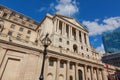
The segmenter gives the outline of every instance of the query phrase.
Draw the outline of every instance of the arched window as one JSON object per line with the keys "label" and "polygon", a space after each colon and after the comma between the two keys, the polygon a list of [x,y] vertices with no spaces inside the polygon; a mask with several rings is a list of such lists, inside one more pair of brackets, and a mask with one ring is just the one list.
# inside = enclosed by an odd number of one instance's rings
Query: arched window
{"label": "arched window", "polygon": [[78,53],[76,52],[78,52],[78,48],[76,44],[74,44],[73,47],[74,52]]}
{"label": "arched window", "polygon": [[73,80],[73,78],[74,77],[70,76],[70,80]]}

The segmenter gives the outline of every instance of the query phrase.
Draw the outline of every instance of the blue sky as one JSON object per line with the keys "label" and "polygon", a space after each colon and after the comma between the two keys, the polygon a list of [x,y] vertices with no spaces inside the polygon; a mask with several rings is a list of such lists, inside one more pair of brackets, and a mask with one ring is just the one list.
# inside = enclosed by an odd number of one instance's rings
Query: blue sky
{"label": "blue sky", "polygon": [[42,20],[46,13],[49,13],[53,15],[56,13],[54,12],[58,12],[63,15],[70,16],[77,19],[80,23],[87,27],[90,32],[89,36],[90,38],[91,45],[95,48],[96,48],[96,50],[100,52],[104,52],[103,44],[101,38],[101,34],[108,31],[118,29],[120,26],[120,9],[119,11],[120,5],[120,0],[0,0],[0,4],[1,4],[10,8],[14,10],[24,14],[30,17],[35,20],[40,21]]}

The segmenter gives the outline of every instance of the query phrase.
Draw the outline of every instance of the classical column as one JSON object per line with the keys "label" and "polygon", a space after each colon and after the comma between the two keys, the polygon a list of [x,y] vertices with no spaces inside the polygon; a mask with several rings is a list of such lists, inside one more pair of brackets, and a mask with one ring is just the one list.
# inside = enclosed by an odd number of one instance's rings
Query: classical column
{"label": "classical column", "polygon": [[59,73],[60,63],[60,59],[57,59],[56,66],[56,80],[59,80]]}
{"label": "classical column", "polygon": [[72,27],[70,27],[70,39],[72,37],[73,39],[72,31]]}
{"label": "classical column", "polygon": [[107,76],[104,69],[102,69],[102,80],[107,80]]}
{"label": "classical column", "polygon": [[83,44],[85,44],[84,35],[83,31],[82,33],[81,31],[81,39]]}
{"label": "classical column", "polygon": [[79,64],[75,63],[75,80],[78,80],[78,65]]}
{"label": "classical column", "polygon": [[53,27],[54,30],[52,31],[57,32],[57,19],[55,19],[54,22],[54,29]]}
{"label": "classical column", "polygon": [[99,75],[99,69],[97,67],[96,71],[97,71],[96,75],[97,73],[97,80],[101,79],[100,78]]}
{"label": "classical column", "polygon": [[71,26],[69,26],[69,32],[68,35],[69,33],[69,38],[71,38]]}
{"label": "classical column", "polygon": [[90,69],[91,71],[91,80],[93,80],[93,69],[92,65]]}
{"label": "classical column", "polygon": [[79,41],[79,32],[76,28],[76,39],[78,43]]}
{"label": "classical column", "polygon": [[46,56],[45,64],[44,75],[45,73],[44,78],[44,80],[47,80],[48,69],[49,63],[49,56]]}
{"label": "classical column", "polygon": [[70,63],[70,61],[67,61],[67,65],[66,69],[67,67],[66,72],[66,74],[67,78],[66,76],[67,79],[65,80],[69,80],[69,75],[70,77],[69,73]]}
{"label": "classical column", "polygon": [[88,34],[86,36],[86,41],[88,46],[90,46]]}
{"label": "classical column", "polygon": [[87,80],[87,65],[84,65],[84,72],[85,78],[84,76],[85,80]]}
{"label": "classical column", "polygon": [[57,29],[57,32],[59,32],[59,20],[57,18],[57,27],[56,25]]}

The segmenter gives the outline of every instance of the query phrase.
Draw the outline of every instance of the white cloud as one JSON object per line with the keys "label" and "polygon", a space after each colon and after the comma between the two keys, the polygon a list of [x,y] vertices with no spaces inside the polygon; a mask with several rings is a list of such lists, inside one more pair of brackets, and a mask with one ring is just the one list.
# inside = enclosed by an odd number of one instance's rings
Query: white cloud
{"label": "white cloud", "polygon": [[43,7],[39,9],[39,12],[41,12],[47,9],[44,7]]}
{"label": "white cloud", "polygon": [[100,45],[100,46],[96,48],[96,51],[100,53],[105,53],[103,44]]}
{"label": "white cloud", "polygon": [[85,25],[88,29],[90,32],[89,36],[90,35],[91,36],[98,35],[102,34],[102,33],[110,30],[114,30],[120,27],[120,17],[109,17],[111,18],[104,19],[100,25],[98,22],[100,20],[96,19],[98,20],[95,19],[95,21],[83,21],[83,25]]}
{"label": "white cloud", "polygon": [[74,15],[75,14],[79,11],[79,9],[77,5],[78,2],[74,1],[76,0],[59,0],[57,5],[54,6],[54,7],[56,11],[57,12],[63,15],[70,16]]}

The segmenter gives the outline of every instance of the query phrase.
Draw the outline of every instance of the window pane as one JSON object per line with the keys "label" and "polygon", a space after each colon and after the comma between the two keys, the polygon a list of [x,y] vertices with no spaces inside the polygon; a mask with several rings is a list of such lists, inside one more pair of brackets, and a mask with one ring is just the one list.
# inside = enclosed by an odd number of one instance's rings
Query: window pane
{"label": "window pane", "polygon": [[15,26],[15,25],[12,24],[10,27],[11,28],[13,28],[14,30]]}
{"label": "window pane", "polygon": [[17,34],[17,39],[20,39],[21,38],[21,34]]}
{"label": "window pane", "polygon": [[21,27],[20,26],[19,31],[23,31],[24,28]]}
{"label": "window pane", "polygon": [[12,36],[12,31],[9,31],[8,34],[10,36]]}
{"label": "window pane", "polygon": [[49,59],[49,66],[54,66],[54,60]]}
{"label": "window pane", "polygon": [[60,68],[64,68],[64,63],[62,62],[60,62]]}
{"label": "window pane", "polygon": [[30,34],[31,34],[31,31],[29,29],[27,33]]}

